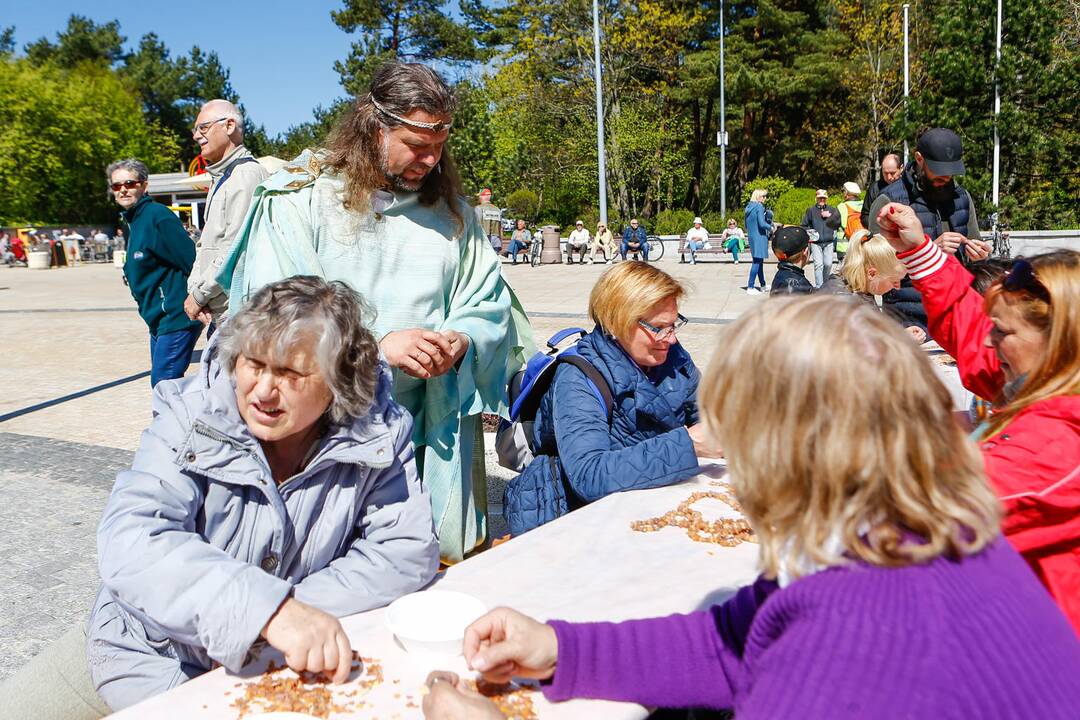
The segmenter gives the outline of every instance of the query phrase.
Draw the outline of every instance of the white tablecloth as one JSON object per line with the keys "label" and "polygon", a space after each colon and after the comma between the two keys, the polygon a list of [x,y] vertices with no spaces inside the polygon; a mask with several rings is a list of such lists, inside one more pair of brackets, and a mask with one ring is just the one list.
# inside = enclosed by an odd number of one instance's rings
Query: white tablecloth
{"label": "white tablecloth", "polygon": [[[674,509],[693,492],[714,489],[710,484],[723,474],[722,466],[712,466],[709,473],[677,486],[615,494],[450,568],[432,587],[469,593],[492,607],[508,605],[540,619],[556,618],[576,621],[619,620],[693,611],[722,601],[756,577],[757,545],[746,543],[733,547],[693,542],[680,527],[645,534],[630,529],[630,522],[655,517]],[[383,608],[341,620],[355,650],[381,661],[385,680],[364,697],[365,707],[352,715],[334,715],[330,718],[420,717],[420,712],[408,703],[420,704],[420,686],[430,669],[449,669],[468,674],[462,658],[449,661],[406,654],[385,626]],[[117,714],[114,718],[236,718],[239,712],[230,704],[243,693],[242,678],[219,669]],[[648,710],[634,704],[591,701],[548,704],[538,692],[534,699],[539,717],[552,720],[587,717],[598,720],[644,718]],[[707,519],[738,515],[717,501],[706,499],[697,507]],[[257,662],[246,667],[243,676],[257,675],[273,657],[280,664],[280,655],[268,648]],[[348,684],[336,688],[337,693],[356,689]]]}

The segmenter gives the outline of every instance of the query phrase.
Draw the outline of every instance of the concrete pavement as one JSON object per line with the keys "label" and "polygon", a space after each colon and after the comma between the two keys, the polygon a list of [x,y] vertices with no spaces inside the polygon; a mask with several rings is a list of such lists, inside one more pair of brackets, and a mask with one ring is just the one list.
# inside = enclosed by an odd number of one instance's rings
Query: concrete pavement
{"label": "concrete pavement", "polygon": [[[0,672],[0,679],[8,675],[69,627],[84,619],[97,586],[94,529],[116,472],[127,465],[150,418],[149,354],[147,333],[119,270],[108,264],[46,270],[0,269],[0,333],[6,353],[0,371],[0,477],[0,558]],[[676,258],[664,258],[657,265],[687,284],[688,292],[679,309],[692,321],[678,336],[702,367],[706,366],[717,344],[719,327],[765,297],[750,297],[742,290],[750,266],[707,261],[694,265],[679,264]],[[590,329],[587,313],[589,291],[607,265],[512,266],[507,262],[503,272],[530,315],[539,343],[563,327],[577,325]],[[509,474],[496,466],[489,451],[489,495],[493,502],[501,500],[501,484]],[[770,280],[775,266],[766,265],[766,277]]]}

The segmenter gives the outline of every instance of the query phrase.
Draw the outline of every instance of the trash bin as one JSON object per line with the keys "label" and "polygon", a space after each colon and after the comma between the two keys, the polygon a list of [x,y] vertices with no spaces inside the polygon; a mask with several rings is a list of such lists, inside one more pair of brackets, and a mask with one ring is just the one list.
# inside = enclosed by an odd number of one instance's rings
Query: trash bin
{"label": "trash bin", "polygon": [[28,261],[27,265],[28,269],[48,269],[50,266],[50,253],[47,249],[43,251],[32,251],[28,253]]}
{"label": "trash bin", "polygon": [[113,263],[115,267],[122,269],[125,263],[126,259],[126,250],[115,250],[113,254]]}
{"label": "trash bin", "polygon": [[560,241],[559,226],[547,225],[542,227],[543,247],[541,255],[541,264],[556,263],[563,263],[563,256]]}

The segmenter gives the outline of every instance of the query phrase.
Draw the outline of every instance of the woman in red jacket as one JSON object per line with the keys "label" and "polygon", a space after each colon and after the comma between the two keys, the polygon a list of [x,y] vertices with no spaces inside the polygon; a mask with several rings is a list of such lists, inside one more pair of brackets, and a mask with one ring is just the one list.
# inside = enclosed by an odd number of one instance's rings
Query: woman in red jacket
{"label": "woman in red jacket", "polygon": [[970,286],[971,276],[954,257],[945,254],[925,235],[916,214],[906,206],[891,203],[880,212],[881,230],[906,265],[916,288],[920,291],[928,316],[930,335],[956,359],[964,386],[982,397],[994,399],[994,413],[976,431],[990,480],[1006,508],[1003,532],[1031,566],[1080,634],[1080,253],[1062,250],[1015,261],[1008,273],[990,287],[983,299]]}

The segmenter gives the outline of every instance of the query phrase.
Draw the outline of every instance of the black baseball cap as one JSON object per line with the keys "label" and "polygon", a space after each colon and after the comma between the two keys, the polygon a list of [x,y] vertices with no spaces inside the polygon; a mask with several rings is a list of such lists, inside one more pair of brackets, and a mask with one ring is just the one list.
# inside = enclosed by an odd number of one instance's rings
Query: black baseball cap
{"label": "black baseball cap", "polygon": [[783,226],[774,233],[772,242],[774,254],[780,259],[784,260],[797,254],[809,246],[809,236],[806,230],[800,226]]}
{"label": "black baseball cap", "polygon": [[925,165],[934,175],[945,176],[961,175],[965,173],[965,167],[962,158],[962,142],[959,136],[951,130],[944,128],[932,128],[923,133],[919,139],[916,148],[923,158]]}

